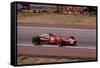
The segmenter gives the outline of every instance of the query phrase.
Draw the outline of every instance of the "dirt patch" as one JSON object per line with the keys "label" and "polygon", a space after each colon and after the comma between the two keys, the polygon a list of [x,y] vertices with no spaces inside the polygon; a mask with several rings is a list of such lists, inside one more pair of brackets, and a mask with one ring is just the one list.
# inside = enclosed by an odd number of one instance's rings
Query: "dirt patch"
{"label": "dirt patch", "polygon": [[55,14],[51,13],[53,14],[49,13],[18,13],[17,15],[17,19],[18,25],[28,26],[32,26],[36,25],[39,26],[37,25],[41,26],[54,27],[59,27],[70,28],[68,27],[73,28],[85,28],[88,29],[86,28],[90,29],[92,28],[93,29],[97,28],[96,27],[96,16],[85,15],[81,15],[77,14],[79,15],[72,14],[68,15],[70,14]]}
{"label": "dirt patch", "polygon": [[39,57],[33,56],[35,57],[24,56],[21,56],[17,57],[17,63],[18,65],[29,64],[39,64],[52,63],[56,63],[67,62],[71,62],[84,61],[89,61],[86,59],[76,59],[64,58],[50,57]]}

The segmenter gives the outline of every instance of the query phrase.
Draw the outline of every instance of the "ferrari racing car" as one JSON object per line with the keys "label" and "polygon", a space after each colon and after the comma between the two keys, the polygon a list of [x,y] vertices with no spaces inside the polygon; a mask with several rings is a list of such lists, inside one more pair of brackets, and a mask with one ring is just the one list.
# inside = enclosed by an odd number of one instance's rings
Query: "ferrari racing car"
{"label": "ferrari racing car", "polygon": [[32,37],[32,44],[35,45],[49,44],[53,44],[61,46],[76,46],[77,40],[76,41],[75,37],[71,36],[66,38],[63,38],[62,36],[51,34],[53,33],[46,33],[48,34],[43,34],[38,36]]}

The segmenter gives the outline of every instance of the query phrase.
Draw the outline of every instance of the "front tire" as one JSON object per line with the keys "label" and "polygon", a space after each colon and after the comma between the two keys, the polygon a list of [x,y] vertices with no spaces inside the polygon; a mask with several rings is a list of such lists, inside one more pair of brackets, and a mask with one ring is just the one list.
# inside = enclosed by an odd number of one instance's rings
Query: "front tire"
{"label": "front tire", "polygon": [[77,41],[74,41],[72,45],[70,42],[69,46],[78,46],[76,45]]}
{"label": "front tire", "polygon": [[77,46],[76,43],[77,45],[77,41],[74,41],[72,45],[73,46]]}
{"label": "front tire", "polygon": [[65,46],[65,42],[61,39],[58,43],[58,44],[60,47]]}

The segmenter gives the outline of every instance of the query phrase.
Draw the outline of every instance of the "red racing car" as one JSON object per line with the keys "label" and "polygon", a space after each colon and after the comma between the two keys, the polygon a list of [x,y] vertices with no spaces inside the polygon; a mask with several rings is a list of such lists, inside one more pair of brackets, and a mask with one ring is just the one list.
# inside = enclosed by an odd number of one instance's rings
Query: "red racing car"
{"label": "red racing car", "polygon": [[32,44],[35,45],[49,44],[55,44],[61,46],[68,46],[66,45],[72,46],[76,46],[77,41],[76,40],[73,36],[67,37],[69,38],[63,38],[62,36],[51,34],[53,33],[46,33],[48,34],[43,34],[32,38]]}

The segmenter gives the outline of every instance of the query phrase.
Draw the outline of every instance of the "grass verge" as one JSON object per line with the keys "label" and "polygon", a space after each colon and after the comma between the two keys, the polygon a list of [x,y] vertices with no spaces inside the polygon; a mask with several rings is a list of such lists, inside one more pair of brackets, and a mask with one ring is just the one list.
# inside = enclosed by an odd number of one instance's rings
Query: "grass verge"
{"label": "grass verge", "polygon": [[17,19],[18,25],[22,24],[20,25],[26,25],[26,26],[30,24],[30,25],[34,24],[32,25],[36,24],[41,25],[48,25],[49,28],[49,25],[56,27],[57,24],[60,28],[61,25],[65,26],[63,27],[65,28],[69,27],[74,28],[72,27],[79,28],[91,28],[95,29],[96,27],[96,16],[85,15],[75,14],[61,14],[47,13],[18,13],[17,16],[18,21]]}

